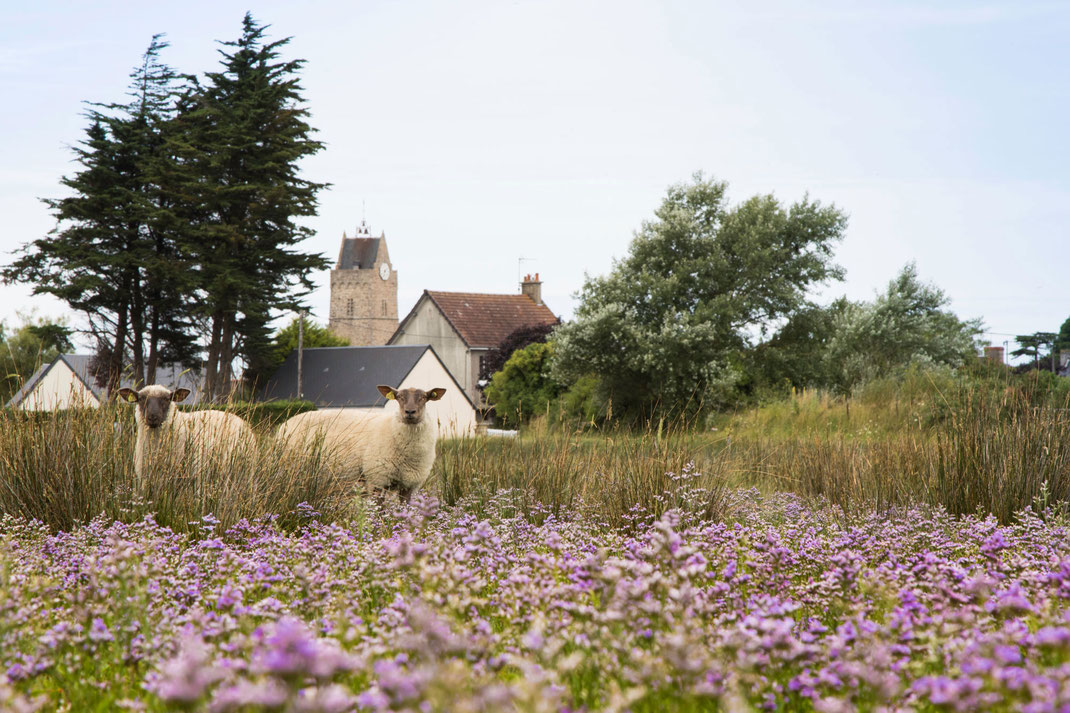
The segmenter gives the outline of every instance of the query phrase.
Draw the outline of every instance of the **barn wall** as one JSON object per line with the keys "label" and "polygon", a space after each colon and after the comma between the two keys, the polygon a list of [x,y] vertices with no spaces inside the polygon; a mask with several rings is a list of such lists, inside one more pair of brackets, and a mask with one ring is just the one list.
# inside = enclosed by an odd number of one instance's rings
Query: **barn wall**
{"label": "barn wall", "polygon": [[463,341],[438,309],[428,297],[422,296],[413,315],[403,327],[403,331],[392,340],[391,344],[411,345],[430,344],[461,387],[470,392],[474,389],[474,384],[467,349]]}
{"label": "barn wall", "polygon": [[452,437],[474,435],[477,420],[475,411],[471,404],[457,388],[439,361],[429,349],[421,358],[402,382],[399,388],[416,388],[427,390],[437,387],[445,388],[445,394],[439,401],[427,403],[426,417],[434,417],[439,424],[440,437]]}
{"label": "barn wall", "polygon": [[59,360],[39,381],[33,389],[15,408],[23,410],[53,410],[80,407],[99,407],[99,401],[63,360]]}

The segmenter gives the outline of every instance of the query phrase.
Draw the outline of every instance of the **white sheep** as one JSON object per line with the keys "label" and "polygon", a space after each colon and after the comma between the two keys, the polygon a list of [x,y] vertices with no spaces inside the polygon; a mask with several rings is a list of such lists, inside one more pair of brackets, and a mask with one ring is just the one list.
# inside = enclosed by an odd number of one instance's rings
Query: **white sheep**
{"label": "white sheep", "polygon": [[396,410],[388,404],[385,412],[375,413],[347,410],[306,412],[293,417],[281,425],[276,437],[287,449],[306,451],[319,446],[326,461],[336,474],[353,482],[363,482],[365,491],[381,499],[387,490],[396,490],[401,501],[408,502],[413,492],[425,483],[433,466],[438,427],[436,421],[425,417],[425,407],[428,401],[438,401],[445,392],[445,388],[435,388],[425,391],[411,387],[399,391],[381,384],[378,389],[388,399],[398,404]]}
{"label": "white sheep", "polygon": [[155,458],[166,449],[171,463],[177,463],[184,459],[188,450],[192,450],[194,471],[201,470],[210,459],[226,458],[239,448],[250,454],[255,446],[255,438],[249,425],[235,414],[217,410],[203,410],[184,413],[172,404],[185,400],[191,391],[182,387],[173,392],[162,385],[148,385],[137,391],[127,388],[119,389],[120,398],[136,404],[137,433],[134,456],[135,472],[139,482],[143,482],[151,465],[148,459]]}

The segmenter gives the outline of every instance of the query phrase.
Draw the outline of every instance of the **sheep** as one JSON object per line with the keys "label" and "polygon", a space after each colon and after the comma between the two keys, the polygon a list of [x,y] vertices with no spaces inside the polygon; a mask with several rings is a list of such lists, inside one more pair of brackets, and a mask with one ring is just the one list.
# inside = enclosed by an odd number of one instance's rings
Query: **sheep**
{"label": "sheep", "polygon": [[433,420],[425,417],[425,407],[428,401],[437,401],[445,394],[445,388],[434,388],[426,391],[415,388],[397,389],[380,384],[377,389],[388,399],[399,404],[396,410],[390,407],[385,412],[373,413],[358,411],[311,411],[294,416],[281,425],[276,438],[290,450],[320,446],[328,464],[341,477],[363,485],[366,493],[373,495],[381,502],[386,490],[396,490],[401,501],[406,504],[415,490],[422,486],[429,476],[434,460],[438,426]]}
{"label": "sheep", "polygon": [[128,388],[120,388],[119,395],[125,401],[136,404],[137,434],[134,455],[135,473],[139,482],[143,484],[152,464],[149,459],[157,457],[162,449],[169,448],[175,464],[185,457],[187,448],[193,448],[194,470],[200,470],[210,458],[225,458],[240,447],[251,453],[256,441],[252,430],[246,422],[235,414],[214,410],[183,412],[171,404],[185,400],[191,392],[183,387],[172,391],[161,385],[148,385],[138,391]]}

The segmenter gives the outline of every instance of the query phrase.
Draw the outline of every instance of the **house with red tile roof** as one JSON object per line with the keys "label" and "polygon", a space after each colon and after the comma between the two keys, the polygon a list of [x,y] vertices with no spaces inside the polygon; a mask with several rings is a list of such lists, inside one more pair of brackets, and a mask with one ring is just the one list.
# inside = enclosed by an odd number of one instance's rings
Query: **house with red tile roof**
{"label": "house with red tile roof", "polygon": [[521,327],[557,323],[558,319],[543,302],[541,296],[541,282],[537,273],[525,277],[519,294],[492,294],[425,290],[387,343],[391,345],[407,345],[430,344],[474,404],[484,404],[478,386],[482,361],[488,351],[498,346],[509,334]]}

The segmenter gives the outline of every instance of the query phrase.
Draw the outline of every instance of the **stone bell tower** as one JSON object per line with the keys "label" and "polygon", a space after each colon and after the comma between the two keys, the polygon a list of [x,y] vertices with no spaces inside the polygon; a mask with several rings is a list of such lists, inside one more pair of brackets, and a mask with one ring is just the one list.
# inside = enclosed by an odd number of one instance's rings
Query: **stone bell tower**
{"label": "stone bell tower", "polygon": [[362,221],[353,238],[344,234],[336,268],[331,271],[329,329],[337,335],[349,339],[353,346],[385,345],[398,326],[397,295],[397,274],[390,263],[384,232],[378,237],[371,237],[368,226]]}

